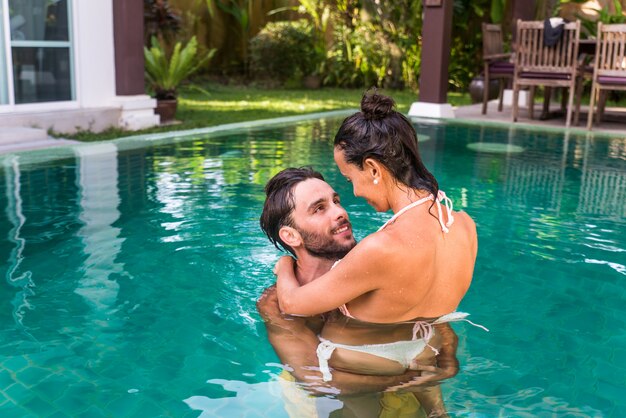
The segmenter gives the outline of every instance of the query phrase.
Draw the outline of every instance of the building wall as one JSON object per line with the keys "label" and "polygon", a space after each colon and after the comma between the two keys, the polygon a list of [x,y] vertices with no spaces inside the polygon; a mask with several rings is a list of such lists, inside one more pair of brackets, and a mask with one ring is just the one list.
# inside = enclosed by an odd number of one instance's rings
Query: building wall
{"label": "building wall", "polygon": [[[99,0],[95,1],[69,0],[71,4],[71,19],[72,25],[71,36],[73,52],[75,100],[71,101],[38,103],[0,106],[0,126],[17,126],[36,127],[63,133],[73,133],[79,130],[101,131],[111,127],[120,127],[131,130],[145,128],[159,123],[159,118],[153,112],[156,102],[145,94],[123,95],[116,95],[116,71],[114,33],[114,19],[113,2],[118,0]],[[143,15],[139,15],[139,23],[129,29],[143,31]],[[123,0],[129,2],[142,2],[142,0]],[[124,25],[127,31],[130,25]],[[141,57],[138,61],[143,62]]]}
{"label": "building wall", "polygon": [[74,0],[74,14],[73,18],[75,31],[74,35],[77,96],[79,106],[84,108],[110,106],[114,106],[116,97],[115,82],[114,38],[113,27],[113,11],[112,0],[102,0],[85,2]]}

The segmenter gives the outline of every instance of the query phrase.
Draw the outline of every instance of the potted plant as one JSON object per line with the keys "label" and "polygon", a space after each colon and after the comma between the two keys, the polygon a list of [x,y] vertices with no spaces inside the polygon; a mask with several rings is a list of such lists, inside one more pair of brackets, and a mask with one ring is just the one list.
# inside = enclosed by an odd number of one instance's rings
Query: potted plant
{"label": "potted plant", "polygon": [[197,40],[195,36],[183,47],[181,42],[176,43],[171,54],[168,54],[156,37],[152,37],[152,44],[150,48],[144,47],[145,69],[146,78],[154,91],[157,102],[155,113],[160,114],[162,124],[173,120],[176,112],[177,104],[177,89],[180,83],[206,64],[215,54],[216,49],[211,50],[199,57]]}

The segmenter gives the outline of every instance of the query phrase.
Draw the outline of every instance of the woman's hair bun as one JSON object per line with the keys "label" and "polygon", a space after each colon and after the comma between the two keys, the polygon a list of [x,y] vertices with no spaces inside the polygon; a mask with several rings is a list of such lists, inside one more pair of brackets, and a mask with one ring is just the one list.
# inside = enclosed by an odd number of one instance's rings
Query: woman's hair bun
{"label": "woman's hair bun", "polygon": [[390,97],[379,94],[374,91],[373,93],[365,93],[361,101],[361,110],[365,118],[365,119],[372,120],[383,119],[394,111],[395,104],[394,100]]}

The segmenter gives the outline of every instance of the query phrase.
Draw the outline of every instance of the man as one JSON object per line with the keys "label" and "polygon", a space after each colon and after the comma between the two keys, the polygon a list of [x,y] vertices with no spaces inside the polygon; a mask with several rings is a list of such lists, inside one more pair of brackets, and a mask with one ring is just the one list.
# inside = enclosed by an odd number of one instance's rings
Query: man
{"label": "man", "polygon": [[[289,168],[282,171],[272,178],[266,186],[266,199],[260,221],[261,227],[273,244],[278,248],[282,247],[297,258],[296,276],[301,283],[308,283],[328,271],[336,261],[344,256],[356,245],[347,213],[340,204],[339,196],[323,179],[321,174],[309,168]],[[298,381],[310,383],[310,390],[319,390],[322,383],[321,374],[317,377],[318,372],[310,368],[318,364],[317,356],[315,351],[319,342],[317,335],[323,325],[323,316],[301,318],[281,315],[274,285],[264,292],[257,305],[262,316],[266,321],[269,339],[282,361],[293,369],[292,373]],[[377,382],[371,386],[372,390],[383,390],[391,384],[397,383],[397,379],[390,379],[386,384]],[[341,387],[347,392],[362,391],[359,381],[359,387]]]}
{"label": "man", "polygon": [[[344,256],[356,245],[348,215],[340,203],[339,196],[324,180],[321,174],[309,168],[289,168],[281,171],[266,184],[266,199],[260,221],[262,229],[277,248],[283,248],[296,257],[296,276],[301,285],[310,282],[328,271],[336,261]],[[346,395],[380,392],[390,387],[404,383],[408,386],[416,382],[411,380],[419,376],[419,372],[410,372],[401,376],[369,376],[333,371],[332,387],[323,382],[321,374],[317,368],[318,362],[316,351],[319,342],[317,335],[324,325],[323,316],[304,318],[285,316],[280,312],[275,286],[266,289],[256,306],[266,323],[269,340],[282,362],[288,366],[292,376],[305,385],[308,391],[320,394],[331,392]],[[385,400],[374,396],[364,396],[350,402],[344,402],[344,409],[348,407],[355,416],[377,416]],[[412,410],[411,416],[420,416],[419,405],[411,395],[396,396],[394,411],[401,409],[403,413]],[[452,353],[453,360],[447,362],[445,370],[446,375],[454,375],[458,366],[454,357],[456,338],[450,338],[443,350],[447,354]]]}

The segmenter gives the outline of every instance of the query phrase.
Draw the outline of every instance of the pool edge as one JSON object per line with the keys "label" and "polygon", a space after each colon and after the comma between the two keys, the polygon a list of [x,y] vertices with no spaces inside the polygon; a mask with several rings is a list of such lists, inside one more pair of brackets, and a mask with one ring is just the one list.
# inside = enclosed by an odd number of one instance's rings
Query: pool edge
{"label": "pool edge", "polygon": [[80,148],[97,147],[106,144],[115,145],[120,151],[133,149],[148,145],[157,145],[164,142],[170,142],[180,141],[200,135],[207,135],[217,133],[227,133],[233,131],[258,129],[273,126],[288,125],[309,120],[344,117],[357,113],[359,109],[343,109],[331,111],[281,117],[233,123],[186,130],[132,135],[114,139],[89,142],[82,142],[48,148],[8,152],[0,155],[0,165],[7,165],[17,157],[21,163],[38,162],[43,162],[76,156],[75,150]]}

